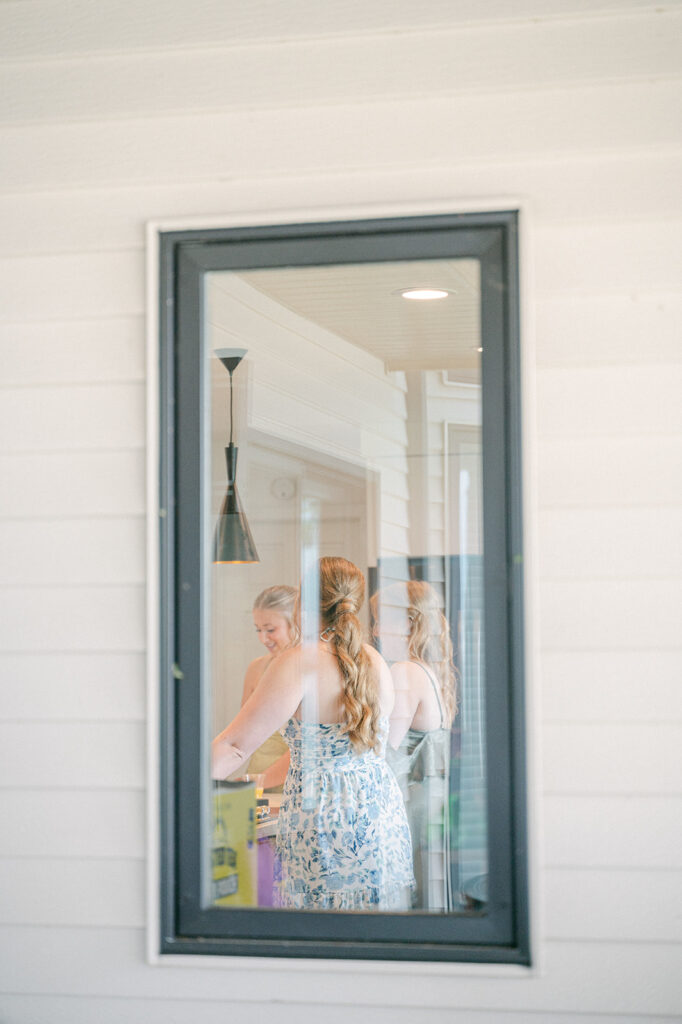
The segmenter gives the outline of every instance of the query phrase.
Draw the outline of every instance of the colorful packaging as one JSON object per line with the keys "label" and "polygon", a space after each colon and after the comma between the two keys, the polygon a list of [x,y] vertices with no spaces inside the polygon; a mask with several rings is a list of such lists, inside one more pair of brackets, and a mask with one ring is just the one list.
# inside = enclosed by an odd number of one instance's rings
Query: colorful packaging
{"label": "colorful packaging", "polygon": [[234,907],[257,906],[258,875],[256,833],[256,795],[254,782],[222,782],[217,785],[213,800],[214,827],[212,849],[212,891],[213,903],[218,906]]}

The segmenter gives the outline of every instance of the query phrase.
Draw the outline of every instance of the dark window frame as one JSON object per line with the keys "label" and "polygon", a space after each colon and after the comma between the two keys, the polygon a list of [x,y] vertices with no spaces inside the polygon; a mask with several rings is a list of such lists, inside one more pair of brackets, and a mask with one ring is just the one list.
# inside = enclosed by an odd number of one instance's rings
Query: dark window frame
{"label": "dark window frame", "polygon": [[[518,213],[513,211],[167,232],[160,233],[160,507],[165,510],[160,526],[160,655],[161,953],[321,958],[419,960],[530,964],[525,746],[520,357],[518,285]],[[469,257],[481,259],[481,324],[483,351],[483,450],[486,658],[486,715],[490,897],[483,911],[463,914],[346,914],[254,909],[202,908],[200,886],[200,834],[206,834],[202,808],[207,806],[206,697],[201,660],[203,574],[200,529],[202,510],[200,413],[204,396],[201,364],[203,274],[214,270]]]}

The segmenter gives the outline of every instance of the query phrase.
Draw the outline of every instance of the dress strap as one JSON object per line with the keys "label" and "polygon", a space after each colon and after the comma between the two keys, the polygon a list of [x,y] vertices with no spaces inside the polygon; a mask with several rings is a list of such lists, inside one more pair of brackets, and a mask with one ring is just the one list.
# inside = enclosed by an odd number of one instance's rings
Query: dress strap
{"label": "dress strap", "polygon": [[413,663],[419,666],[425,673],[429,679],[433,688],[436,699],[438,704],[441,721],[440,725],[441,729],[445,729],[445,720],[444,711],[441,694],[435,678],[431,670],[428,668],[421,661],[414,661]]}

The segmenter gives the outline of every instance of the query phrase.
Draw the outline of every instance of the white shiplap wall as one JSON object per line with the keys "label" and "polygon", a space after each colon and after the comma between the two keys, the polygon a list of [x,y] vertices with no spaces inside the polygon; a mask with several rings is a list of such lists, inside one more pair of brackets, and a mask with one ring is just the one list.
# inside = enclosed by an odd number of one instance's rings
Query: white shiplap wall
{"label": "white shiplap wall", "polygon": [[[268,1006],[283,1022],[346,1021],[352,1005],[377,1024],[655,1023],[679,1015],[681,836],[680,532],[682,444],[680,313],[680,4],[608,0],[295,0],[289,2],[11,0],[0,5],[0,291],[0,584],[0,668],[3,696],[0,729],[0,1016],[7,1023],[261,1021]],[[415,208],[426,202],[447,210],[501,196],[520,196],[528,211],[526,350],[538,391],[525,394],[529,418],[529,511],[536,557],[534,694],[538,736],[536,897],[540,969],[528,977],[325,966],[308,975],[285,963],[254,970],[156,967],[145,964],[144,223],[149,220],[272,213]]]}
{"label": "white shiplap wall", "polygon": [[[377,474],[381,519],[378,525],[378,542],[382,557],[406,556],[409,550],[407,535],[407,480],[405,380],[402,374],[386,374],[383,360],[286,308],[254,288],[257,274],[244,280],[230,274],[213,275],[206,294],[207,319],[214,336],[213,347],[248,343],[253,379],[249,427]],[[222,479],[223,450],[214,440],[214,475]]]}

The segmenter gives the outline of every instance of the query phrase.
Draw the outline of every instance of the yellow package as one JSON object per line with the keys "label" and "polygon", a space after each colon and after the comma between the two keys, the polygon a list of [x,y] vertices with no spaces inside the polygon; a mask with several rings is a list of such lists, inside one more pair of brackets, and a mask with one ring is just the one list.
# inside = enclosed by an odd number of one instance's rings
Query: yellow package
{"label": "yellow package", "polygon": [[217,785],[213,800],[214,827],[212,849],[212,895],[214,904],[218,906],[257,906],[257,852],[255,815],[256,805],[255,787],[253,782],[224,782]]}

